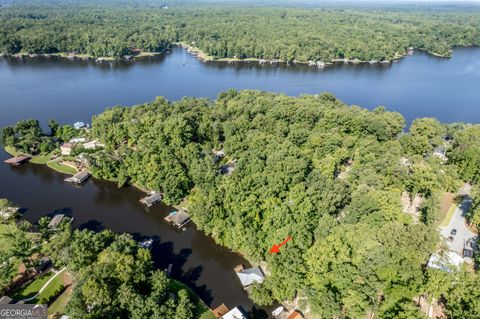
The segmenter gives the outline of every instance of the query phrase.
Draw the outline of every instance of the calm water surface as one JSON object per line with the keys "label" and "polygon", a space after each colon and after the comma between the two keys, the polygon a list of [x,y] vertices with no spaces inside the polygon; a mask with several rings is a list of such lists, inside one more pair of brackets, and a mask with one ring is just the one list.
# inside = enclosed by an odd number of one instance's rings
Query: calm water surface
{"label": "calm water surface", "polygon": [[[31,117],[40,119],[44,125],[53,118],[65,124],[79,120],[90,122],[91,116],[102,111],[107,106],[137,104],[151,100],[160,94],[174,101],[188,95],[214,98],[220,92],[230,88],[267,90],[281,92],[291,95],[329,91],[347,103],[372,108],[378,105],[386,105],[388,109],[399,111],[410,121],[417,117],[432,116],[446,122],[480,122],[480,49],[457,49],[452,59],[441,59],[419,53],[390,66],[342,65],[321,70],[304,66],[268,65],[259,66],[255,63],[230,64],[222,63],[201,63],[181,49],[174,49],[170,54],[137,62],[97,63],[39,58],[22,60],[6,58],[0,59],[0,126],[12,124],[21,119]],[[80,188],[64,183],[65,176],[40,165],[28,164],[14,169],[0,163],[0,197],[6,197],[25,209],[24,216],[33,222],[42,216],[63,212],[75,217],[75,226],[98,230],[106,228],[119,232],[130,232],[139,239],[147,236],[156,238],[155,257],[158,266],[163,268],[170,263],[174,264],[173,276],[188,284],[212,307],[224,302],[230,307],[240,304],[250,310],[252,306],[231,269],[237,264],[246,262],[241,257],[219,246],[190,224],[185,231],[178,231],[165,223],[162,218],[173,209],[158,205],[149,210],[137,202],[144,194],[132,188],[119,189],[112,183],[91,180]],[[1,161],[7,158],[6,152],[0,151]]]}

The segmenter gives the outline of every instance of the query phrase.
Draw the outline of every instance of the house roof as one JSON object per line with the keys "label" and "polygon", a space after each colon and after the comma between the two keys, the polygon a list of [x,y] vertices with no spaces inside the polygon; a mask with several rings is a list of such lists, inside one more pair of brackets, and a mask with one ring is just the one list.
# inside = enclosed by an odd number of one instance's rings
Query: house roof
{"label": "house roof", "polygon": [[445,271],[450,272],[455,268],[459,268],[463,262],[463,258],[457,253],[452,251],[448,251],[441,254],[437,253],[432,254],[427,264],[427,267],[438,269]]}
{"label": "house roof", "polygon": [[162,195],[160,193],[156,193],[144,198],[143,200],[145,204],[150,205],[162,200]]}
{"label": "house roof", "polygon": [[224,304],[221,304],[221,305],[214,309],[212,311],[216,318],[220,318],[221,317],[227,313],[229,312],[229,311],[228,307]]}
{"label": "house roof", "polygon": [[0,298],[0,304],[10,304],[12,302],[12,298],[11,298],[7,296],[4,296]]}
{"label": "house roof", "polygon": [[172,216],[172,220],[175,224],[180,225],[187,221],[190,217],[189,214],[182,210],[179,210],[177,213]]}
{"label": "house roof", "polygon": [[247,317],[244,311],[239,307],[235,307],[227,313],[221,318],[226,319],[247,319]]}
{"label": "house roof", "polygon": [[298,319],[303,318],[303,315],[297,311],[296,310],[292,312],[287,318],[288,319]]}
{"label": "house roof", "polygon": [[72,148],[73,146],[73,144],[68,142],[66,142],[62,144],[61,147],[62,148]]}
{"label": "house roof", "polygon": [[253,268],[245,269],[241,271],[236,273],[244,287],[250,286],[252,284],[257,282],[259,283],[263,282],[264,278],[264,275],[260,267],[255,267]]}
{"label": "house roof", "polygon": [[74,175],[74,178],[81,180],[86,178],[90,176],[90,173],[87,171],[82,171]]}

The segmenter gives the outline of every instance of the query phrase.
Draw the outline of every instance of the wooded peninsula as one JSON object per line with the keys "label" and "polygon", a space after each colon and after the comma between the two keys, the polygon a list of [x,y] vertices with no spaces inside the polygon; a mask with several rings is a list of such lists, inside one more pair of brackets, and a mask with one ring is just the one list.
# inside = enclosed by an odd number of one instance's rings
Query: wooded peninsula
{"label": "wooded peninsula", "polygon": [[[229,90],[220,94],[215,101],[189,97],[173,103],[159,96],[155,101],[132,107],[113,107],[94,117],[88,136],[102,143],[103,147],[87,151],[78,146],[73,154],[83,154],[94,177],[115,181],[119,186],[135,184],[143,188],[163,192],[165,203],[186,205],[197,227],[223,245],[240,252],[253,261],[266,263],[268,274],[262,284],[254,284],[248,293],[258,305],[270,305],[275,301],[298,300],[303,308],[323,318],[363,318],[367,315],[383,318],[425,318],[421,305],[440,301],[450,318],[475,318],[480,316],[480,277],[474,267],[467,265],[447,270],[426,266],[433,253],[443,254],[447,249],[436,228],[447,217],[441,206],[445,192],[457,194],[466,182],[471,186],[468,196],[473,204],[466,217],[469,228],[477,230],[480,225],[480,126],[460,123],[444,124],[432,118],[416,119],[406,131],[403,115],[379,107],[371,111],[355,106],[348,106],[328,93],[295,97],[265,92]],[[71,128],[50,121],[51,134],[44,134],[37,120],[25,120],[2,130],[2,145],[33,153],[50,152],[79,133]],[[99,314],[118,295],[116,286],[102,294],[82,294]],[[281,242],[289,236],[293,238],[279,254],[268,253],[272,244]],[[459,205],[468,194],[460,194],[454,199]],[[477,254],[471,257],[477,264],[480,260]]]}
{"label": "wooded peninsula", "polygon": [[161,6],[150,2],[123,4],[119,7],[116,2],[103,1],[101,6],[87,1],[81,5],[66,1],[50,4],[40,1],[32,1],[3,6],[0,11],[0,54],[61,54],[67,56],[120,58],[155,52],[164,52],[177,42],[200,50],[203,58],[237,60],[252,58],[288,62],[329,62],[337,59],[355,61],[389,61],[404,56],[411,47],[441,56],[450,56],[454,46],[480,46],[480,10],[476,7],[455,7],[448,10],[429,7],[364,8],[360,7],[338,8],[298,7],[288,6],[281,8],[265,5],[240,6],[226,3],[210,4],[196,4],[177,2]]}

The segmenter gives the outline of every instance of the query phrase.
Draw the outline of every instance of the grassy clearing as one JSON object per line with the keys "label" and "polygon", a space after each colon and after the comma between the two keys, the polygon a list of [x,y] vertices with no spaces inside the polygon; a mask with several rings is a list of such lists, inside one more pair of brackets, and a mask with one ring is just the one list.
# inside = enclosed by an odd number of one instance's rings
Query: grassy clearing
{"label": "grassy clearing", "polygon": [[61,173],[73,175],[77,173],[77,170],[72,167],[64,165],[61,164],[56,161],[49,161],[48,163],[47,161],[47,166],[55,170],[56,171]]}
{"label": "grassy clearing", "polygon": [[62,294],[58,296],[55,300],[48,308],[48,315],[63,314],[65,313],[65,309],[67,304],[71,297],[72,289],[67,288]]}
{"label": "grassy clearing", "polygon": [[178,281],[174,280],[171,280],[171,285],[172,289],[174,292],[178,292],[179,290],[183,289],[187,290],[191,299],[195,306],[195,308],[193,312],[194,318],[207,319],[216,319],[216,318],[211,311],[207,305],[188,287],[182,283]]}
{"label": "grassy clearing", "polygon": [[11,226],[7,224],[0,224],[0,255],[4,255],[8,250],[9,252],[12,243],[9,235],[10,233],[10,228]]}
{"label": "grassy clearing", "polygon": [[29,303],[34,303],[47,304],[63,291],[64,287],[62,278],[61,274],[60,274],[52,280],[46,288],[33,300]]}
{"label": "grassy clearing", "polygon": [[13,156],[17,156],[21,154],[21,152],[17,151],[14,147],[8,146],[3,149],[8,153]]}
{"label": "grassy clearing", "polygon": [[[28,155],[32,158],[28,161],[35,164],[45,164],[49,161],[51,160],[52,154],[47,154],[45,155],[40,155],[34,156]],[[25,154],[24,153],[18,150],[13,147],[9,146],[8,146],[3,149],[12,156],[17,156],[23,154]]]}
{"label": "grassy clearing", "polygon": [[30,163],[39,164],[47,164],[51,159],[52,155],[50,154],[46,155],[41,155],[35,156],[29,161]]}
{"label": "grassy clearing", "polygon": [[445,217],[440,225],[440,227],[446,227],[448,226],[455,211],[458,207],[456,204],[452,204],[449,209]]}
{"label": "grassy clearing", "polygon": [[35,280],[24,287],[22,288],[14,294],[12,298],[16,300],[20,300],[32,297],[39,292],[39,291],[43,286],[54,274],[50,272],[48,272],[38,276]]}

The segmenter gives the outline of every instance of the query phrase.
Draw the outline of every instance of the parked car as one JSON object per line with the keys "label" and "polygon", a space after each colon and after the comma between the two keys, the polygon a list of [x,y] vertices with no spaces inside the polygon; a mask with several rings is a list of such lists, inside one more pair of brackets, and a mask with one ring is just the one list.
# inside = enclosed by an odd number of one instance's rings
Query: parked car
{"label": "parked car", "polygon": [[457,232],[457,230],[456,229],[452,229],[450,233],[451,236],[455,236]]}

